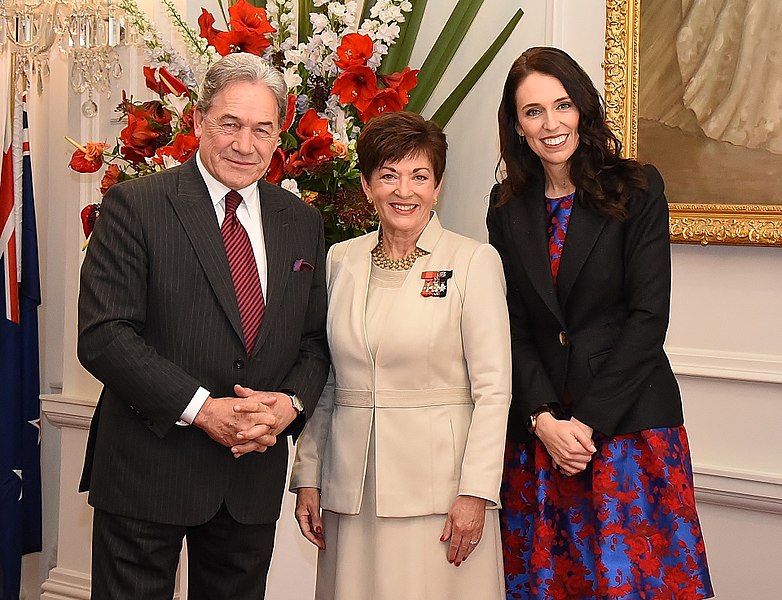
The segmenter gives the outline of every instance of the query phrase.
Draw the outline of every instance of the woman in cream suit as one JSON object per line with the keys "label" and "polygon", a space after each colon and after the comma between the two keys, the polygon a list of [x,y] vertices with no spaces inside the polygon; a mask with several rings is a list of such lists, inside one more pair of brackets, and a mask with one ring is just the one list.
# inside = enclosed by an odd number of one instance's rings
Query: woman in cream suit
{"label": "woman in cream suit", "polygon": [[298,494],[296,514],[303,535],[320,548],[316,592],[317,600],[459,600],[500,600],[504,595],[498,517],[503,448],[510,394],[510,339],[503,273],[498,254],[492,247],[444,230],[433,211],[445,166],[446,138],[438,126],[412,113],[390,113],[368,123],[357,144],[364,191],[377,210],[381,224],[380,230],[332,247],[327,262],[329,301],[327,328],[335,381],[333,394],[324,394],[299,441],[290,487]]}

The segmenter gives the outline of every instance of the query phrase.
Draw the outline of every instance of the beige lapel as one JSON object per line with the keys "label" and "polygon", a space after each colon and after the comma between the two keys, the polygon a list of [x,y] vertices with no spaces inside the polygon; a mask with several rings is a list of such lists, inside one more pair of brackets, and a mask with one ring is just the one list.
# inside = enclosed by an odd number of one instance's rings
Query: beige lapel
{"label": "beige lapel", "polygon": [[[417,246],[431,253],[417,260],[408,273],[394,303],[381,328],[381,333],[376,355],[377,361],[381,356],[385,345],[394,343],[394,328],[405,322],[405,312],[415,309],[415,301],[420,294],[423,283],[421,276],[422,272],[428,270],[437,243],[444,231],[434,210],[429,222],[417,242]],[[371,257],[369,253],[377,243],[377,236],[373,236],[374,241],[365,254],[366,258],[366,269],[364,299],[361,308],[362,312],[360,316],[363,324],[364,343],[367,351],[370,355],[366,332],[366,300],[368,292],[371,263]]]}

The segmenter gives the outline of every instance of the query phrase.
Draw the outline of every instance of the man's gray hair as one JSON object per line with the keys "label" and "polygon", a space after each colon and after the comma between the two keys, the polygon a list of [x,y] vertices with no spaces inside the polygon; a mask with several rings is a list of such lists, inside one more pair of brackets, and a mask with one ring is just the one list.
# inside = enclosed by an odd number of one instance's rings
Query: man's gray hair
{"label": "man's gray hair", "polygon": [[284,80],[282,73],[260,57],[249,53],[231,53],[214,63],[208,70],[200,86],[199,95],[196,107],[203,113],[207,112],[211,106],[216,94],[229,84],[237,81],[260,82],[267,85],[277,99],[279,124],[281,128],[285,120],[287,109],[287,86]]}

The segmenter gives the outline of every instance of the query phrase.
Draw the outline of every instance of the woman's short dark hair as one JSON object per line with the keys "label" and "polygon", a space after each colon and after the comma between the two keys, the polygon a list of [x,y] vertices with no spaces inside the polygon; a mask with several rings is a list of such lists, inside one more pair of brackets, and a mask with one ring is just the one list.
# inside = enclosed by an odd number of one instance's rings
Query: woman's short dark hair
{"label": "woman's short dark hair", "polygon": [[445,134],[437,124],[422,117],[418,114],[409,112],[394,112],[383,114],[369,121],[364,127],[357,141],[357,151],[360,171],[368,181],[373,173],[387,163],[394,163],[409,157],[422,155],[428,158],[433,170],[436,185],[441,182],[446,164],[447,143]]}
{"label": "woman's short dark hair", "polygon": [[604,105],[601,97],[588,75],[577,62],[564,51],[551,47],[533,47],[526,50],[512,65],[505,82],[498,115],[501,159],[505,166],[500,202],[505,202],[512,196],[520,196],[531,180],[543,177],[543,167],[540,159],[517,132],[516,92],[525,78],[535,72],[555,77],[563,86],[579,112],[579,144],[569,162],[569,175],[576,188],[576,201],[601,214],[622,218],[626,216],[625,203],[647,189],[642,167],[636,162],[621,159],[621,143],[606,123]]}

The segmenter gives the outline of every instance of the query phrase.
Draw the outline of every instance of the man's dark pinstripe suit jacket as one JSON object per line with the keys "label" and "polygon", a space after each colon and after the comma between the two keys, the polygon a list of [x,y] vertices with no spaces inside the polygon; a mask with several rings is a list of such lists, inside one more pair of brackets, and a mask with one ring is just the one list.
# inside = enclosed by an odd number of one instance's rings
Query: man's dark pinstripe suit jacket
{"label": "man's dark pinstripe suit jacket", "polygon": [[[326,298],[323,226],[319,213],[288,192],[262,181],[258,183],[268,264],[267,308],[254,351],[248,356],[242,340],[240,319],[221,233],[207,189],[193,158],[180,167],[113,186],[106,195],[81,271],[78,354],[81,362],[104,386],[90,430],[81,490],[90,489],[89,504],[108,512],[161,523],[193,525],[209,521],[224,501],[233,518],[244,523],[271,523],[279,516],[287,463],[287,445],[282,438],[264,453],[253,453],[237,458],[195,426],[179,427],[176,422],[200,385],[209,390],[213,397],[232,396],[235,382],[261,391],[295,390],[311,415],[324,384],[329,365],[325,331]],[[314,266],[314,270],[293,270],[298,258]]]}

